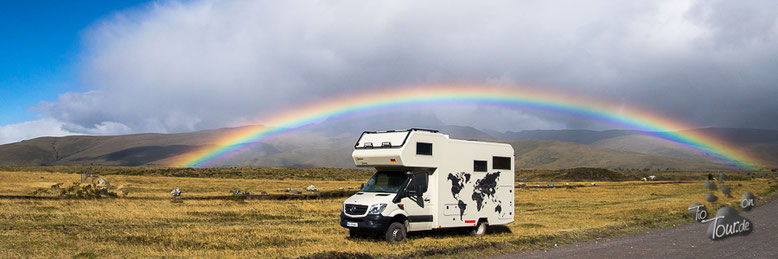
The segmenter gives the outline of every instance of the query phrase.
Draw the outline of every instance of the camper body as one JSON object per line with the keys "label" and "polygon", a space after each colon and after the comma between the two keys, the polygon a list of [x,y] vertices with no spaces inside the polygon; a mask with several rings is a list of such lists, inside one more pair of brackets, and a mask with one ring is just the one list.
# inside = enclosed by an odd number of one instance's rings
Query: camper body
{"label": "camper body", "polygon": [[411,129],[402,131],[364,132],[356,143],[352,156],[357,167],[374,167],[376,172],[360,191],[344,202],[341,215],[341,225],[349,229],[352,236],[374,233],[384,234],[389,242],[402,241],[407,232],[446,228],[468,227],[475,236],[484,234],[486,225],[504,225],[514,221],[514,177],[513,148],[508,144],[450,139],[447,135],[432,130]]}

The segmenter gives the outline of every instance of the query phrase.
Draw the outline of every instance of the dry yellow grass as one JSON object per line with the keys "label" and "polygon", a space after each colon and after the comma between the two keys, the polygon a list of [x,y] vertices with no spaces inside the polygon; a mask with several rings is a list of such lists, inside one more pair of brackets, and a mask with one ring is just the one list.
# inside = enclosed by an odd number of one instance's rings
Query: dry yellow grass
{"label": "dry yellow grass", "polygon": [[[705,202],[702,182],[687,183],[603,182],[598,186],[572,189],[516,189],[517,220],[508,226],[509,231],[501,231],[477,238],[450,231],[435,231],[412,235],[407,242],[391,246],[380,240],[348,238],[347,230],[338,225],[342,199],[276,201],[270,200],[249,200],[244,203],[218,200],[188,200],[182,203],[172,203],[165,199],[172,188],[178,187],[184,190],[184,196],[225,195],[227,190],[238,188],[253,191],[277,192],[287,187],[298,188],[313,184],[320,188],[332,190],[342,186],[359,186],[358,182],[280,180],[248,180],[130,176],[113,175],[105,178],[115,185],[128,185],[134,188],[127,199],[75,200],[22,200],[0,199],[0,257],[71,257],[75,255],[122,257],[175,256],[190,257],[296,257],[331,251],[365,253],[375,256],[400,255],[422,255],[456,250],[463,247],[483,248],[470,251],[470,255],[525,249],[561,242],[569,242],[572,238],[623,233],[691,221],[685,208],[693,202]],[[39,187],[47,187],[57,182],[73,182],[79,175],[50,173],[0,172],[0,195],[24,195]],[[733,198],[721,197],[719,204],[731,204],[737,202],[741,193],[747,190],[761,196],[771,189],[765,180],[727,182],[732,188]],[[133,197],[156,197],[160,199],[130,199]]]}
{"label": "dry yellow grass", "polygon": [[[363,181],[333,181],[311,180],[284,180],[262,179],[234,179],[146,176],[107,175],[99,177],[105,179],[115,186],[122,186],[129,191],[128,197],[150,197],[167,198],[171,189],[180,188],[184,193],[184,197],[196,197],[224,195],[229,195],[228,190],[238,190],[247,191],[258,194],[263,191],[272,194],[281,194],[287,188],[302,190],[309,185],[314,185],[321,191],[334,191],[341,187],[346,188],[350,186],[358,188]],[[39,188],[47,188],[56,183],[64,183],[68,185],[75,181],[79,181],[81,175],[75,174],[70,174],[39,172],[2,172],[0,176],[0,195],[21,195],[28,194]]]}

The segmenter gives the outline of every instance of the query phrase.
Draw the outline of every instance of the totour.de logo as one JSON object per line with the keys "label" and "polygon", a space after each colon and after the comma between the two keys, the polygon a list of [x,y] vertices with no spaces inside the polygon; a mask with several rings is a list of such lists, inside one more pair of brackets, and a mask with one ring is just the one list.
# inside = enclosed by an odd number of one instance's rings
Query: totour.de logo
{"label": "totour.de logo", "polygon": [[687,208],[690,214],[694,219],[694,220],[698,222],[702,222],[703,220],[707,219],[708,214],[705,205],[696,202]]}
{"label": "totour.de logo", "polygon": [[710,219],[703,221],[703,223],[710,222],[707,233],[708,237],[713,240],[719,240],[730,236],[739,235],[748,235],[754,228],[753,222],[744,217],[740,216],[734,208],[728,206],[724,206],[717,211],[716,216]]}
{"label": "totour.de logo", "polygon": [[[727,237],[735,235],[747,235],[754,229],[754,224],[748,219],[739,215],[737,210],[728,206],[721,207],[716,213],[715,217],[710,218],[705,205],[698,202],[696,202],[687,207],[688,211],[695,221],[701,223],[706,223],[710,222],[707,233],[708,237],[713,240],[720,240]],[[755,205],[755,196],[749,192],[743,192],[739,206],[744,211],[750,211]],[[731,198],[732,189],[724,184],[724,180],[727,176],[722,173],[717,180],[721,186],[721,193],[726,197]],[[714,191],[718,189],[714,179],[710,173],[702,185],[709,191]],[[719,198],[711,192],[707,192],[704,200],[710,203],[715,207]]]}
{"label": "totour.de logo", "polygon": [[742,196],[740,204],[740,207],[745,211],[750,211],[755,205],[755,201],[754,203],[755,196],[750,192],[744,192]]}

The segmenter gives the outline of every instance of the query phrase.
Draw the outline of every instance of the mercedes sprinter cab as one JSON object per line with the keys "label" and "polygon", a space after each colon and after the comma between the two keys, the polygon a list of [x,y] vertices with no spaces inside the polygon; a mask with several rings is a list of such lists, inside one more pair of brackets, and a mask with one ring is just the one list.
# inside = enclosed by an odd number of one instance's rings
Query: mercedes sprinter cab
{"label": "mercedes sprinter cab", "polygon": [[349,229],[350,237],[379,234],[389,242],[400,242],[404,240],[407,232],[447,228],[469,228],[472,235],[484,235],[487,225],[504,225],[514,221],[514,150],[509,144],[449,139],[449,135],[441,134],[436,130],[414,129],[398,131],[363,132],[357,142],[352,157],[357,167],[373,167],[376,171],[359,192],[347,199],[343,204],[340,225]]}

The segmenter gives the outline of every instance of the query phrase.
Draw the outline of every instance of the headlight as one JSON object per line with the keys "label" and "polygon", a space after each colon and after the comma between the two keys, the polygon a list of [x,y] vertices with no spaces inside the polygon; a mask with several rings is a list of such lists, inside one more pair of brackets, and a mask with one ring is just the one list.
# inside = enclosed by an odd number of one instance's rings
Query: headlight
{"label": "headlight", "polygon": [[382,213],[387,206],[387,204],[385,203],[381,203],[379,204],[375,204],[370,206],[368,214],[378,214]]}

